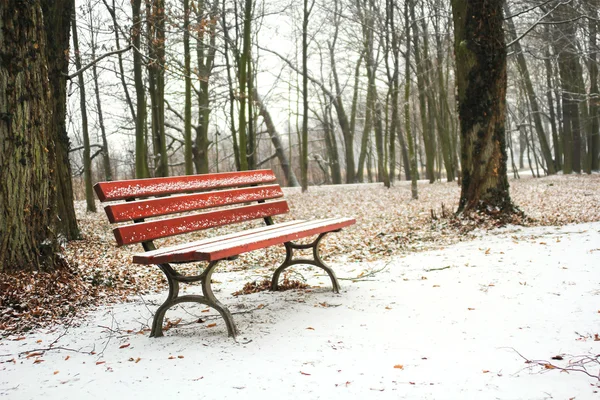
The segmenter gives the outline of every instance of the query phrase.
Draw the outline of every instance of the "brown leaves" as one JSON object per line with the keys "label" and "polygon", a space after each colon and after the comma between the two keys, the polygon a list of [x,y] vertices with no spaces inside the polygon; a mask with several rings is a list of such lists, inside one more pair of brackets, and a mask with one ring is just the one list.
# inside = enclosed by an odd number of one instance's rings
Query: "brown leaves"
{"label": "brown leaves", "polygon": [[395,370],[396,369],[400,369],[402,370],[404,369],[404,365],[400,364],[398,364],[394,365]]}
{"label": "brown leaves", "polygon": [[[245,283],[242,289],[231,294],[234,296],[245,295],[266,291],[271,289],[271,281],[267,279],[263,279],[262,281],[254,281]],[[297,289],[305,289],[309,287],[306,283],[297,280],[289,279],[285,275],[283,280],[279,283],[278,288],[281,291]]]}

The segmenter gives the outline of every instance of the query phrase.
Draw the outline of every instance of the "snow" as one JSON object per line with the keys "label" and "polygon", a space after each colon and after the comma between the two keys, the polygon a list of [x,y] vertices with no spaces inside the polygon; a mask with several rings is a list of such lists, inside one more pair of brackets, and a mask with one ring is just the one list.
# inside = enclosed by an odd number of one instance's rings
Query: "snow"
{"label": "snow", "polygon": [[[369,263],[349,262],[331,263],[339,277],[363,279],[341,281],[342,294],[331,293],[329,280],[317,269],[302,269],[302,274],[320,289],[256,294],[234,297],[230,294],[245,282],[256,278],[260,271],[215,272],[214,294],[232,311],[240,334],[236,340],[227,337],[225,325],[215,312],[192,306],[166,313],[172,322],[182,317],[186,321],[167,331],[164,338],[150,338],[147,332],[135,334],[150,324],[152,312],[165,296],[146,296],[127,303],[101,307],[76,323],[30,334],[21,339],[16,336],[0,339],[0,398],[15,399],[143,399],[166,398],[247,399],[538,399],[599,399],[599,381],[580,372],[563,372],[542,367],[546,360],[564,368],[575,356],[600,354],[600,342],[593,338],[600,331],[600,222],[559,227],[510,227],[491,232],[480,232],[477,239],[443,248]],[[589,364],[589,373],[598,376],[600,364]],[[530,360],[545,360],[540,363],[527,363],[518,353]],[[344,254],[331,257],[343,262]],[[550,360],[560,354],[565,361]]]}

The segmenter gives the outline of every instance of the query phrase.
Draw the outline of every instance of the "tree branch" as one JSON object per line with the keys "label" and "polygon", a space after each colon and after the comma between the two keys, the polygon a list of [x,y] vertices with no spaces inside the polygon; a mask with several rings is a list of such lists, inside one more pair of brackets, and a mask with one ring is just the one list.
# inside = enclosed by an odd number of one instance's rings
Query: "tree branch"
{"label": "tree branch", "polygon": [[71,80],[85,71],[101,60],[109,56],[123,53],[128,51],[134,46],[130,45],[129,46],[120,50],[116,50],[108,53],[106,53],[100,56],[83,67],[79,70],[73,73],[74,74],[67,75],[67,79]]}

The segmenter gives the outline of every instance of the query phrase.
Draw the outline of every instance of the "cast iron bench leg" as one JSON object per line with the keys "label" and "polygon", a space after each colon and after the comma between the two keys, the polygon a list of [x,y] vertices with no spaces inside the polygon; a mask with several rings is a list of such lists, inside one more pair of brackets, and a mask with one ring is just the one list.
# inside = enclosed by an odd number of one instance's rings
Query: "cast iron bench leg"
{"label": "cast iron bench leg", "polygon": [[[158,337],[163,336],[162,328],[166,311],[175,305],[188,302],[193,303],[198,303],[206,305],[217,310],[225,321],[229,336],[236,337],[237,331],[232,316],[228,309],[216,299],[211,288],[211,277],[218,261],[212,261],[204,270],[200,276],[184,276],[179,274],[168,264],[162,264],[158,265],[167,278],[169,286],[169,293],[165,302],[159,307],[154,316],[151,333],[150,337]],[[201,281],[202,295],[189,295],[179,296],[179,282],[188,283],[196,282]]]}
{"label": "cast iron bench leg", "polygon": [[[319,250],[319,244],[324,236],[332,232],[326,232],[320,234],[315,241],[309,244],[302,245],[289,242],[284,243],[286,250],[286,257],[282,264],[277,268],[273,275],[271,289],[274,291],[278,290],[278,283],[281,273],[290,266],[302,264],[312,265],[323,269],[329,276],[331,280],[334,292],[339,294],[339,283],[333,270],[321,260]],[[294,249],[312,249],[313,251],[313,260],[301,258],[297,259],[293,259],[293,253]]]}

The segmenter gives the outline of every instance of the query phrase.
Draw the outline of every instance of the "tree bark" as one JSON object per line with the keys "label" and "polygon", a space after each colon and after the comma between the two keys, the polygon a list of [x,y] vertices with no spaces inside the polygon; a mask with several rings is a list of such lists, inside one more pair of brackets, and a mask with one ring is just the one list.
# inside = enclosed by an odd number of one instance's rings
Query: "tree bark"
{"label": "tree bark", "polygon": [[247,99],[247,75],[248,69],[247,65],[250,60],[251,38],[252,5],[254,0],[245,0],[243,34],[243,47],[238,68],[239,86],[239,122],[238,126],[239,136],[240,162],[241,170],[248,170],[248,145],[246,123],[247,125],[246,113],[247,109],[246,105]]}
{"label": "tree bark", "polygon": [[144,178],[149,177],[147,159],[147,150],[146,131],[145,127],[146,121],[146,106],[145,89],[143,79],[143,61],[141,55],[141,33],[142,29],[141,18],[141,0],[132,0],[132,44],[134,48],[133,58],[134,66],[134,77],[136,96],[136,110],[135,133],[136,140],[135,157],[135,168],[136,178]]}
{"label": "tree bark", "polygon": [[0,90],[0,197],[0,272],[23,270],[36,270],[54,267],[54,253],[57,248],[54,229],[56,200],[56,191],[54,183],[55,143],[52,134],[56,132],[52,127],[52,116],[53,106],[52,89],[48,78],[47,43],[40,0],[0,0]]}
{"label": "tree bark", "polygon": [[406,33],[407,43],[406,41],[405,64],[405,96],[404,100],[405,122],[405,128],[408,144],[408,148],[410,161],[411,181],[411,195],[412,199],[418,199],[417,177],[418,178],[416,154],[414,146],[415,145],[411,129],[410,114],[410,88],[411,84],[410,77],[411,30],[410,25],[409,10],[415,6],[412,0],[405,0],[404,9],[405,17]]}
{"label": "tree bark", "polygon": [[598,9],[600,6],[600,1],[596,0],[590,0],[588,12],[593,16],[588,20],[589,36],[589,50],[590,48],[589,61],[590,91],[589,111],[590,121],[590,130],[591,136],[589,142],[589,164],[588,172],[600,170],[600,93],[598,85],[598,63],[597,59],[598,49],[597,37],[598,31]]}
{"label": "tree bark", "polygon": [[146,0],[148,31],[148,44],[150,60],[148,64],[149,91],[151,103],[151,125],[154,155],[154,176],[165,177],[169,175],[168,164],[168,158],[166,146],[164,110],[165,60],[165,13],[164,0]]}
{"label": "tree bark", "polygon": [[69,59],[67,51],[70,45],[70,23],[73,10],[73,0],[43,0],[42,5],[46,37],[54,38],[47,43],[48,76],[52,93],[52,122],[49,127],[52,131],[51,136],[55,138],[56,163],[55,170],[57,197],[57,209],[58,217],[56,228],[57,234],[62,236],[67,240],[81,239],[81,237],[74,209],[71,168],[69,157],[70,143],[66,126],[66,78],[68,70]]}
{"label": "tree bark", "polygon": [[190,38],[190,9],[189,0],[183,0],[184,24],[183,40],[184,50],[184,63],[185,85],[184,116],[184,157],[185,171],[186,175],[190,175],[194,173],[192,134],[192,104],[191,89],[192,85],[191,80],[191,61]]}
{"label": "tree bark", "polygon": [[454,26],[454,48],[456,60],[456,72],[461,142],[462,180],[458,212],[466,214],[475,211],[482,211],[493,215],[515,212],[514,207],[510,198],[506,164],[507,160],[505,133],[505,111],[507,76],[506,71],[506,51],[504,39],[502,6],[503,0],[472,1],[452,0],[452,7]]}
{"label": "tree bark", "polygon": [[[84,181],[86,198],[87,210],[89,212],[96,212],[95,199],[92,184],[92,179],[90,145],[88,126],[84,72],[78,73],[78,80],[80,96],[80,106],[83,142],[83,153]],[[78,37],[77,31],[76,16],[75,10],[73,10],[71,23],[72,35],[75,59],[75,65],[78,72],[82,68]]]}

